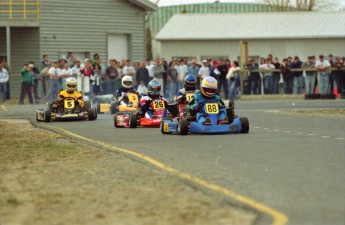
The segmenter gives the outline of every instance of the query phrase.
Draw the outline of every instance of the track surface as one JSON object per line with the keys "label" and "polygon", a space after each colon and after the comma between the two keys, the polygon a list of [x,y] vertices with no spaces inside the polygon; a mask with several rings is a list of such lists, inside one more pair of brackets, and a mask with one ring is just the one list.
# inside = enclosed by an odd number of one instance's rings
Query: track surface
{"label": "track surface", "polygon": [[[345,101],[340,100],[332,101],[323,101],[285,100],[281,101],[241,101],[236,104],[236,114],[248,117],[250,122],[250,134],[224,135],[190,135],[186,136],[168,135],[162,135],[158,129],[149,128],[123,129],[113,127],[111,114],[99,115],[97,121],[92,121],[53,123],[39,123],[40,126],[59,127],[89,138],[142,153],[179,170],[239,193],[284,213],[290,218],[288,224],[298,225],[313,224],[320,224],[345,225],[345,117],[293,115],[277,113],[276,110],[293,109],[345,108]],[[0,111],[0,118],[24,118],[33,119],[35,106],[6,106],[8,111]],[[270,224],[273,220],[267,215],[261,214],[257,224]]]}

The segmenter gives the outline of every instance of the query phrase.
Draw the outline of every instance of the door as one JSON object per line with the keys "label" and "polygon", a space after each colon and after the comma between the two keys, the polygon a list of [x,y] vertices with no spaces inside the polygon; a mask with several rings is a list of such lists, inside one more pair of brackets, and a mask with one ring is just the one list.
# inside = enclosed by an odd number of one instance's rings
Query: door
{"label": "door", "polygon": [[108,37],[108,60],[113,59],[117,59],[115,60],[120,61],[124,59],[128,59],[128,36],[125,34],[109,34]]}

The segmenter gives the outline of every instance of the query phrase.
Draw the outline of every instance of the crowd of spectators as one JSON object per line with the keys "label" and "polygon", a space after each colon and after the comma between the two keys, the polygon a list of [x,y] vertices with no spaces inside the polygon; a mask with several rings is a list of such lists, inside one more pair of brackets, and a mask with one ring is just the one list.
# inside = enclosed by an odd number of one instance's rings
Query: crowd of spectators
{"label": "crowd of spectators", "polygon": [[[41,98],[53,100],[57,95],[59,90],[65,88],[65,82],[68,77],[89,77],[86,81],[82,79],[78,79],[79,90],[92,99],[95,95],[106,94],[114,94],[121,84],[121,78],[126,75],[131,76],[137,89],[144,95],[147,91],[147,86],[150,80],[157,79],[162,85],[161,94],[172,100],[179,90],[184,86],[184,77],[188,74],[193,74],[198,78],[197,89],[202,79],[208,76],[212,76],[218,80],[218,91],[224,98],[233,100],[240,97],[241,79],[243,79],[243,93],[256,95],[265,94],[313,94],[317,89],[320,94],[333,94],[336,86],[339,93],[345,94],[345,72],[344,68],[345,58],[335,57],[331,54],[325,59],[324,55],[319,55],[317,60],[315,56],[310,56],[303,61],[297,56],[284,58],[281,62],[271,54],[264,58],[260,58],[258,63],[254,58],[249,58],[244,68],[240,68],[238,62],[225,59],[216,60],[211,58],[203,60],[199,65],[196,59],[176,58],[169,62],[164,59],[149,60],[133,63],[128,59],[119,61],[111,58],[105,66],[98,54],[94,54],[93,59],[87,59],[81,62],[69,52],[66,58],[52,63],[47,55],[43,55],[42,60],[37,67],[34,61],[28,62],[21,71],[22,83],[19,103],[23,104],[24,98],[27,94],[32,105]],[[4,102],[6,99],[6,85],[1,83],[1,75],[0,78],[0,89]],[[0,64],[0,74],[6,73],[6,60]],[[37,92],[40,82],[42,86],[42,96]],[[83,88],[86,82],[90,82],[86,85],[90,87],[86,92]],[[50,81],[47,88],[48,77]]]}

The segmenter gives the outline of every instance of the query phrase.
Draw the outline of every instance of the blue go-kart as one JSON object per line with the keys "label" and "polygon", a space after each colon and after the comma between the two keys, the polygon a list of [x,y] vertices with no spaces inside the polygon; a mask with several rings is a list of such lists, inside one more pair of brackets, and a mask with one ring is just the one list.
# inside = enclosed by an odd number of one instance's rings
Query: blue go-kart
{"label": "blue go-kart", "polygon": [[219,125],[218,120],[219,107],[217,103],[212,103],[210,104],[206,104],[201,108],[209,119],[207,124],[198,123],[195,116],[192,116],[186,113],[186,117],[182,118],[175,117],[174,119],[170,120],[162,120],[160,125],[160,129],[163,134],[174,134],[187,135],[188,133],[193,134],[213,134],[236,133],[249,133],[249,122],[247,118],[243,117],[235,116],[233,106],[230,102],[230,107],[226,109],[228,118],[229,118],[228,122],[223,123]]}

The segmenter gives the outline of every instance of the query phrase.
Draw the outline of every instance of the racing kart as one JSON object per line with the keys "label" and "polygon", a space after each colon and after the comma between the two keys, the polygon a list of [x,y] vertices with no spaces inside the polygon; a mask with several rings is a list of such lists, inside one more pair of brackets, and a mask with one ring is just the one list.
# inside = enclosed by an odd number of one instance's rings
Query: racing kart
{"label": "racing kart", "polygon": [[[127,93],[120,102],[117,98],[112,95],[107,95],[99,96],[97,99],[96,96],[94,102],[97,102],[97,112],[100,113],[111,112],[111,114],[114,114],[118,112],[133,112],[137,110],[137,106],[139,102],[139,96],[135,93]],[[125,101],[128,102],[127,106],[121,104],[121,101]]]}
{"label": "racing kart", "polygon": [[140,108],[135,112],[119,112],[114,115],[114,126],[118,128],[119,127],[123,127],[136,128],[137,126],[146,127],[159,127],[162,120],[165,119],[170,119],[173,117],[164,118],[165,109],[165,105],[163,100],[161,99],[155,99],[157,100],[152,100],[151,105],[154,111],[152,118],[145,118],[145,115]]}
{"label": "racing kart", "polygon": [[97,112],[95,107],[91,107],[91,101],[84,101],[84,107],[80,107],[79,105],[76,105],[76,100],[73,98],[64,98],[61,105],[54,103],[47,103],[47,109],[40,109],[36,110],[36,120],[39,121],[49,122],[54,121],[64,121],[87,120],[97,120]]}
{"label": "racing kart", "polygon": [[112,94],[109,94],[105,95],[99,95],[94,97],[93,104],[96,105],[97,112],[98,114],[102,114],[108,112],[112,112],[110,113],[115,114],[117,110],[116,106],[117,100]]}
{"label": "racing kart", "polygon": [[229,120],[222,123],[223,124],[218,124],[219,107],[218,103],[205,103],[201,109],[209,119],[210,123],[208,124],[202,124],[197,122],[195,116],[192,116],[189,112],[189,107],[187,106],[182,110],[183,116],[180,115],[172,120],[162,120],[160,125],[160,129],[162,134],[174,134],[187,135],[188,133],[193,134],[210,134],[233,133],[249,133],[249,120],[245,117],[239,117],[234,114],[234,106],[233,102],[230,102],[229,106],[226,110],[228,119]]}

